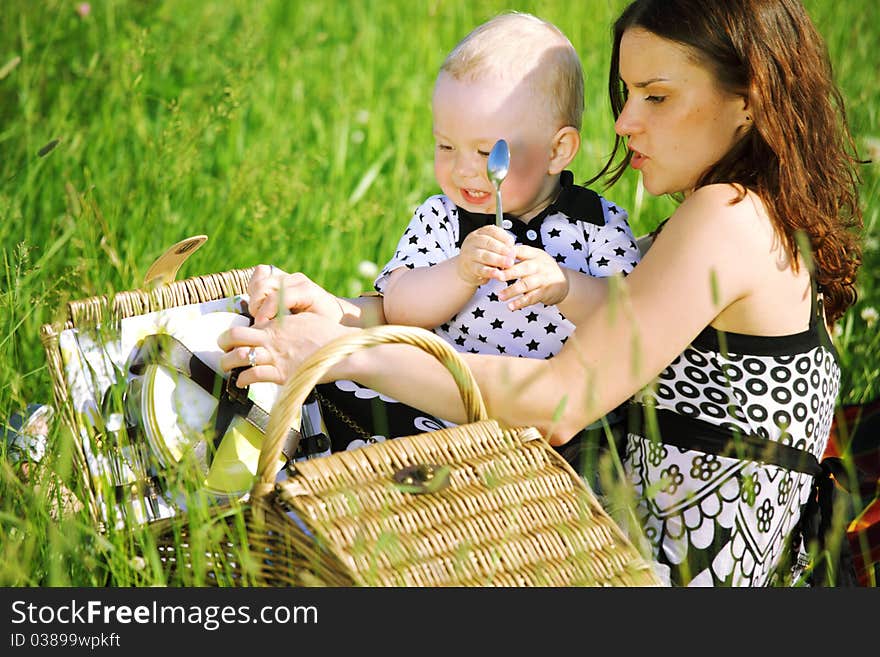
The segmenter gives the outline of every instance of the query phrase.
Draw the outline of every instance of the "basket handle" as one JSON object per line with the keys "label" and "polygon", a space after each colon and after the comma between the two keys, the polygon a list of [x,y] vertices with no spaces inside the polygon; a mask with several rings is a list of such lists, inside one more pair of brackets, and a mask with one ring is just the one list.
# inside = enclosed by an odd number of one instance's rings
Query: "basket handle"
{"label": "basket handle", "polygon": [[421,328],[390,325],[384,325],[366,329],[352,336],[343,336],[323,346],[304,362],[299,371],[284,384],[272,409],[258,463],[257,478],[251,493],[252,497],[262,497],[273,490],[276,473],[272,466],[278,462],[290,426],[299,426],[301,406],[322,375],[334,365],[359,350],[379,345],[399,343],[417,347],[433,356],[450,371],[458,387],[469,423],[487,419],[488,415],[477,383],[466,363],[454,349],[430,331]]}

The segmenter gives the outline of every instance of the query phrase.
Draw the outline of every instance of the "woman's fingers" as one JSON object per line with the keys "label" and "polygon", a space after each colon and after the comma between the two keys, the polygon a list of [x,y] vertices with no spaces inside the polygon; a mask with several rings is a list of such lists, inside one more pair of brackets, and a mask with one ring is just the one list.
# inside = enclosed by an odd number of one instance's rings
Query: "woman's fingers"
{"label": "woman's fingers", "polygon": [[282,378],[278,369],[275,365],[258,365],[254,367],[248,367],[240,372],[235,382],[237,387],[241,388],[245,388],[255,383],[264,382],[275,383],[282,386],[284,379]]}
{"label": "woman's fingers", "polygon": [[218,335],[218,346],[225,352],[220,358],[220,368],[227,372],[237,368],[245,368],[239,374],[236,380],[237,387],[243,388],[257,382],[272,382],[280,384],[284,383],[282,374],[277,365],[275,354],[271,348],[263,345],[271,344],[271,335],[265,330],[261,328],[235,326]]}
{"label": "woman's fingers", "polygon": [[248,305],[249,311],[256,321],[263,321],[276,316],[278,312],[278,291],[282,277],[275,273],[280,271],[270,265],[257,265],[252,275],[248,285],[249,300]]}
{"label": "woman's fingers", "polygon": [[283,284],[277,294],[277,305],[284,310],[279,314],[300,313],[307,312],[317,314],[336,322],[342,322],[344,313],[339,299],[314,282],[304,274],[300,272],[283,275]]}
{"label": "woman's fingers", "polygon": [[282,384],[300,367],[305,360],[319,348],[337,336],[356,329],[347,329],[324,316],[306,312],[251,326],[234,326],[220,334],[216,343],[224,352],[220,360],[220,366],[225,372],[237,368],[244,368],[236,379],[240,388],[256,382],[264,381]]}
{"label": "woman's fingers", "polygon": [[279,303],[288,311],[293,313],[304,312],[315,312],[320,295],[332,296],[314,283],[304,274],[297,272],[284,277],[284,283],[279,294]]}
{"label": "woman's fingers", "polygon": [[289,274],[273,266],[257,265],[249,283],[249,311],[257,324],[279,316],[291,313],[310,312],[323,315],[335,321],[341,321],[343,313],[337,298],[313,282],[305,275],[299,272]]}
{"label": "woman's fingers", "polygon": [[234,326],[219,334],[217,344],[224,353],[220,360],[220,366],[225,371],[229,371],[234,368],[250,365],[248,355],[250,348],[262,346],[265,338],[265,331],[259,328],[242,326]]}

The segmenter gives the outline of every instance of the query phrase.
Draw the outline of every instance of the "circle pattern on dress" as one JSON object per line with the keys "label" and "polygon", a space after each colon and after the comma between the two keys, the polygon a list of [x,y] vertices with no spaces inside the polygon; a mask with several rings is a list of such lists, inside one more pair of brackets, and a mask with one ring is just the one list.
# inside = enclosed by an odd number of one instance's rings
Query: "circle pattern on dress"
{"label": "circle pattern on dress", "polygon": [[[624,463],[640,498],[639,515],[658,561],[676,569],[688,561],[693,583],[757,585],[766,584],[809,495],[813,477],[773,465],[679,448],[668,449],[650,437],[630,433]],[[658,376],[654,387],[647,387],[635,399],[741,433],[748,433],[808,451],[820,459],[826,446],[839,387],[840,369],[832,353],[819,344],[802,353],[773,355],[738,353],[726,354],[692,345]]]}

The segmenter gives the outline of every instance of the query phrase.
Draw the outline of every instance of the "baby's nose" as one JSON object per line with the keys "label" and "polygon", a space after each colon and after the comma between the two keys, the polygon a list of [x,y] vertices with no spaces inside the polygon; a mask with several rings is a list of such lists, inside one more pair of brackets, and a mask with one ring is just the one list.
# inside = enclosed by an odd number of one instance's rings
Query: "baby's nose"
{"label": "baby's nose", "polygon": [[465,177],[472,177],[480,175],[485,176],[485,160],[477,154],[461,153],[456,159],[456,171],[458,175]]}

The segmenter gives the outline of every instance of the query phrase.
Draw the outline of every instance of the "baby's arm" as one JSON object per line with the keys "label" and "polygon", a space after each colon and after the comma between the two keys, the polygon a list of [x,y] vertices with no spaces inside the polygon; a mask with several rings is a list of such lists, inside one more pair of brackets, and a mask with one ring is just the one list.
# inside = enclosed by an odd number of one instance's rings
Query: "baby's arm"
{"label": "baby's arm", "polygon": [[[375,289],[383,295],[383,312],[388,323],[405,324],[429,328],[439,326],[458,313],[473,295],[477,287],[488,279],[490,272],[481,272],[476,262],[479,258],[478,247],[490,240],[478,237],[489,227],[482,228],[468,235],[459,249],[458,243],[459,227],[456,206],[445,196],[437,195],[428,199],[416,209],[405,232],[399,241],[394,255],[385,266],[375,282]],[[501,234],[497,237],[512,247],[513,239],[502,230],[492,228]],[[513,256],[511,247],[509,255],[511,262]]]}
{"label": "baby's arm", "polygon": [[500,275],[500,269],[513,263],[513,238],[503,230],[494,226],[484,226],[468,235],[463,242],[460,253],[444,261],[428,267],[398,268],[388,276],[384,294],[384,311],[387,322],[433,328],[449,320],[470,300],[479,286]]}
{"label": "baby's arm", "polygon": [[408,269],[404,267],[393,270],[388,277],[383,298],[383,308],[387,323],[416,326],[430,329],[440,325],[456,314],[473,295],[476,286],[469,285],[460,279],[457,273],[456,257],[431,266]]}

